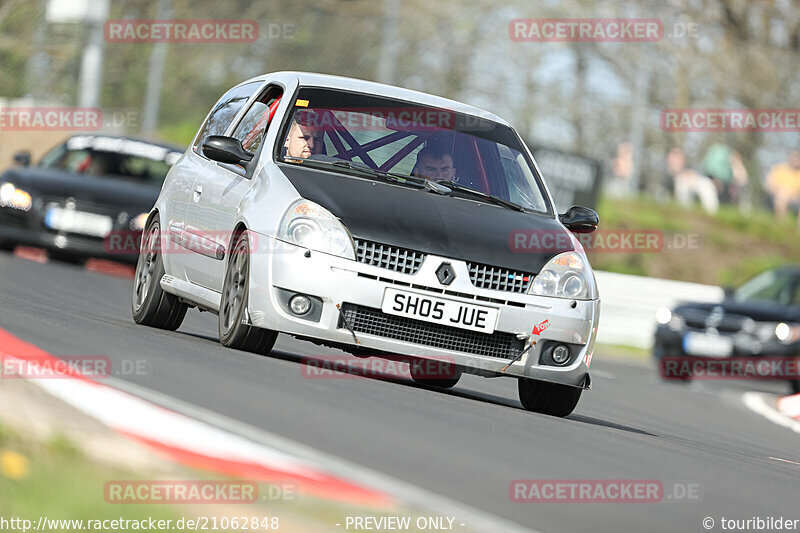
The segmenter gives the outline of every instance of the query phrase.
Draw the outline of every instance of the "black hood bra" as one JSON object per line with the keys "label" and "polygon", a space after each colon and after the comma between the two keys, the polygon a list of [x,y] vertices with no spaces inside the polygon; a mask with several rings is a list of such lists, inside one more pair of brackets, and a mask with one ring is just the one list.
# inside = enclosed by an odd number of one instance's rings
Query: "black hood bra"
{"label": "black hood bra", "polygon": [[[420,189],[289,164],[280,164],[280,168],[303,197],[319,204],[341,219],[355,238],[383,243],[455,259],[508,268],[527,273],[538,273],[548,260],[558,253],[574,249],[568,236],[568,232],[554,217],[521,212],[464,198],[445,196]],[[513,249],[513,234],[533,231],[556,235],[565,234],[558,242],[567,244],[563,249],[549,249],[545,252],[520,252]]]}

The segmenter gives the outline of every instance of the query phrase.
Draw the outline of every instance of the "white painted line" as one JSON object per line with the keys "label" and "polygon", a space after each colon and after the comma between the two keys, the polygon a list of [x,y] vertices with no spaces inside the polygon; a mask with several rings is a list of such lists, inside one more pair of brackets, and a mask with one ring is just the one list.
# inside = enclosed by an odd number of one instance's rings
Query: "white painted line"
{"label": "white painted line", "polygon": [[755,392],[747,392],[742,395],[742,399],[745,405],[752,411],[764,417],[774,423],[800,434],[800,423],[777,410],[777,409],[764,400],[764,394]]}
{"label": "white painted line", "polygon": [[78,379],[42,379],[32,381],[51,394],[115,430],[134,435],[172,447],[193,452],[210,457],[259,464],[277,470],[310,478],[321,478],[316,471],[305,466],[290,455],[263,446],[259,446],[243,438],[144,401],[136,396],[122,392],[114,388],[103,386]]}
{"label": "white painted line", "polygon": [[769,457],[769,459],[787,463],[796,465],[800,466],[800,462],[793,461],[775,457]]}
{"label": "white painted line", "polygon": [[292,440],[164,394],[126,381],[109,378],[103,381],[114,387],[166,408],[212,425],[278,451],[284,451],[293,455],[308,464],[315,465],[334,475],[394,496],[404,502],[442,514],[453,515],[469,527],[486,531],[510,533],[538,533],[537,531],[485,512],[477,510],[471,505],[459,502],[390,476],[321,451]]}
{"label": "white painted line", "polygon": [[778,398],[777,407],[779,411],[794,419],[800,418],[800,394],[797,394]]}
{"label": "white painted line", "polygon": [[209,455],[254,462],[295,472],[311,477],[318,470],[391,495],[409,504],[443,514],[456,516],[458,520],[477,530],[498,531],[509,533],[536,533],[535,531],[491,514],[475,510],[472,506],[458,502],[389,476],[331,455],[225,416],[201,408],[167,395],[124,381],[108,378],[102,384],[76,379],[29,380],[44,390],[115,429],[142,436],[173,446]]}

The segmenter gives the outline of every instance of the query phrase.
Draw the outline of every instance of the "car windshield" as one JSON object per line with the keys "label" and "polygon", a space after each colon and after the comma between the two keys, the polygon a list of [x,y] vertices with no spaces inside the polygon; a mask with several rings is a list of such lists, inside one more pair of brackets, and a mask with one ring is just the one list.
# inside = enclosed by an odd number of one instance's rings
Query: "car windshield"
{"label": "car windshield", "polygon": [[770,270],[759,275],[747,282],[735,291],[734,300],[738,302],[773,303],[786,306],[793,305],[800,305],[800,275],[791,271],[779,270]]}
{"label": "car windshield", "polygon": [[301,88],[294,103],[292,115],[278,149],[279,160],[291,163],[318,161],[342,172],[356,168],[377,173],[391,173],[395,176],[414,176],[440,182],[450,182],[462,195],[468,189],[494,196],[532,211],[552,214],[539,178],[518,137],[510,127],[479,117],[376,96],[319,88]]}
{"label": "car windshield", "polygon": [[57,169],[79,174],[137,181],[160,186],[172,164],[180,157],[180,153],[169,148],[131,139],[95,136],[77,136],[69,139],[46,154],[39,163],[40,167]]}

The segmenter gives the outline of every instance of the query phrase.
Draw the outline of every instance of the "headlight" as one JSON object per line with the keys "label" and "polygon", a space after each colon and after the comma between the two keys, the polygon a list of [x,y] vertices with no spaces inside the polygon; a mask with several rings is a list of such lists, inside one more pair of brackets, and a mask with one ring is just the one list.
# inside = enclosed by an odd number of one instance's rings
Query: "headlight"
{"label": "headlight", "polygon": [[662,307],[657,310],[656,315],[656,319],[659,324],[665,325],[669,323],[672,317],[671,310],[666,307]]}
{"label": "headlight", "polygon": [[800,326],[796,325],[791,325],[784,323],[779,323],[775,329],[775,335],[778,339],[780,341],[785,344],[790,344],[800,340]]}
{"label": "headlight", "polygon": [[282,219],[279,231],[279,238],[286,241],[317,251],[351,259],[355,259],[355,255],[352,237],[340,220],[322,206],[307,200],[298,200],[291,205]]}
{"label": "headlight", "polygon": [[148,217],[148,213],[141,213],[131,220],[130,224],[131,230],[143,230]]}
{"label": "headlight", "polygon": [[4,206],[9,205],[12,198],[14,194],[15,188],[13,184],[9,183],[3,183],[0,187],[0,206]]}
{"label": "headlight", "polygon": [[596,299],[598,295],[593,273],[585,257],[576,252],[566,252],[553,257],[541,270],[535,277],[529,289],[529,294],[570,299]]}
{"label": "headlight", "polygon": [[660,307],[656,313],[656,319],[659,324],[666,325],[671,329],[677,331],[681,329],[684,324],[684,320],[682,316],[676,313],[672,313],[670,309],[666,307]]}
{"label": "headlight", "polygon": [[27,212],[32,206],[32,199],[29,193],[21,189],[16,188],[12,183],[4,183],[0,188],[0,207],[9,207]]}

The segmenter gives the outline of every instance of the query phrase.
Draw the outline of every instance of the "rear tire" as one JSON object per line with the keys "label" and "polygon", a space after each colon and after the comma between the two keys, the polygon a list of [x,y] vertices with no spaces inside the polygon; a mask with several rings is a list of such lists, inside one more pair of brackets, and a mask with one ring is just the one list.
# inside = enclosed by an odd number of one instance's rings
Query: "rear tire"
{"label": "rear tire", "polygon": [[518,378],[518,385],[520,401],[526,410],[561,417],[571,414],[577,405],[583,389],[575,387],[524,378]]}
{"label": "rear tire", "polygon": [[132,314],[136,323],[161,329],[174,331],[180,326],[185,316],[188,306],[180,301],[176,296],[168,293],[161,288],[160,282],[165,273],[161,252],[159,219],[155,218],[148,225],[143,237],[140,254],[137,263],[132,299]]}
{"label": "rear tire", "polygon": [[[454,363],[444,363],[440,361],[432,360],[418,359],[412,361],[410,367],[410,373],[414,382],[421,385],[446,389],[453,388],[459,382],[462,372],[459,368],[455,367]],[[437,367],[432,373],[428,367],[431,363]]]}
{"label": "rear tire", "polygon": [[247,232],[242,232],[236,237],[228,258],[221,298],[218,324],[219,338],[222,345],[231,348],[266,355],[270,352],[277,338],[277,332],[251,326],[243,323],[249,295],[249,277],[250,247]]}

